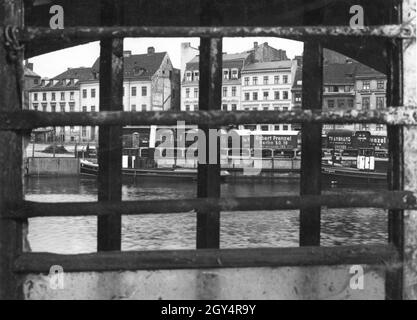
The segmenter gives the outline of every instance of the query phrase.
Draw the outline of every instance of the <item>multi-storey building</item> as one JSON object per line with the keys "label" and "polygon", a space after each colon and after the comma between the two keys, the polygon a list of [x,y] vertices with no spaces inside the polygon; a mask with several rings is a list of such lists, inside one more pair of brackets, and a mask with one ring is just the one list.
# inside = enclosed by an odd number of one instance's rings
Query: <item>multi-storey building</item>
{"label": "multi-storey building", "polygon": [[30,109],[29,92],[30,89],[36,86],[38,86],[41,80],[41,77],[33,71],[33,63],[30,63],[26,62],[24,68],[24,91],[23,108],[26,109]]}
{"label": "multi-storey building", "polygon": [[[250,53],[244,53],[240,54],[223,54],[222,88],[222,104],[221,109],[227,111],[236,110],[240,110],[241,90],[241,76],[242,68],[250,62],[252,57]],[[186,68],[184,78],[182,82],[181,105],[181,110],[186,111],[193,111],[198,110],[199,84],[199,56],[197,56],[186,64]]]}
{"label": "multi-storey building", "polygon": [[[45,112],[80,112],[80,82],[92,77],[91,68],[69,68],[68,70],[51,79],[42,79],[39,85],[32,87],[29,91],[29,99],[30,109]],[[71,126],[70,127],[44,128],[44,132],[49,132],[45,135],[44,140],[49,141],[72,142],[80,141],[80,132],[79,127]]]}
{"label": "multi-storey building", "polygon": [[[358,65],[355,77],[356,108],[360,110],[369,110],[382,109],[386,108],[386,97],[387,77],[383,74],[371,68],[364,65]],[[378,131],[386,131],[386,127],[384,125],[368,124],[362,124],[356,126],[359,130]]]}
{"label": "multi-storey building", "polygon": [[[124,58],[123,107],[124,111],[164,111],[174,109],[179,109],[180,87],[179,82],[179,70],[173,68],[171,61],[167,52],[155,52],[155,48],[149,47],[146,54],[132,55],[131,51],[124,51]],[[92,68],[93,77],[91,79],[84,81],[80,84],[80,107],[82,112],[92,112],[99,111],[99,59],[97,59]],[[98,127],[81,127],[81,141],[95,141],[98,135]]]}
{"label": "multi-storey building", "polygon": [[[287,111],[292,109],[292,87],[297,68],[297,61],[293,60],[285,60],[283,61],[261,62],[246,65],[242,71],[242,97],[241,110],[264,110]],[[291,124],[258,124],[256,129],[264,131],[271,130],[292,130]],[[253,126],[247,125],[248,128]]]}

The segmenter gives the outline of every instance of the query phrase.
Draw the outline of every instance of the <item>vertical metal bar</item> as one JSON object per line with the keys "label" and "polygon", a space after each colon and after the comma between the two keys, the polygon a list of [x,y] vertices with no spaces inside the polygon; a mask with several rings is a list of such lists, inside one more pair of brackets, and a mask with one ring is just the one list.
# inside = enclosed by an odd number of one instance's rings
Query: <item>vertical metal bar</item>
{"label": "vertical metal bar", "polygon": [[[199,66],[200,78],[199,85],[200,89],[199,100],[199,106],[200,110],[220,110],[221,102],[222,72],[222,39],[206,38],[201,38],[200,47],[200,58]],[[201,126],[200,130],[205,133],[206,140],[206,164],[198,163],[198,170],[197,196],[201,198],[210,197],[215,198],[220,197],[220,152],[219,143],[216,144],[217,159],[216,163],[209,163],[210,152],[214,152],[216,150],[210,150],[210,144],[208,140],[209,134],[209,125]],[[197,249],[208,248],[219,248],[220,244],[220,211],[202,211],[197,213]]]}
{"label": "vertical metal bar", "polygon": [[[122,126],[99,126],[99,137],[98,160],[99,166],[98,189],[98,201],[121,201],[122,175]],[[107,39],[101,41],[100,64],[100,111],[123,111],[123,39]],[[98,251],[121,250],[121,218],[120,214],[115,213],[106,217],[98,217]],[[113,24],[118,22],[118,12],[121,11],[119,7],[113,0],[102,1],[102,19],[105,24]]]}
{"label": "vertical metal bar", "polygon": [[[302,124],[302,149],[300,191],[300,195],[317,195],[321,194],[321,148],[322,124]],[[303,78],[302,109],[322,109],[323,74],[323,63],[322,46],[316,42],[305,42],[304,46],[303,61]],[[320,246],[320,231],[321,207],[312,207],[312,208],[300,210],[300,246]]]}
{"label": "vertical metal bar", "polygon": [[[403,128],[400,126],[387,126],[387,130],[389,147],[389,163],[388,182],[389,190],[403,190],[404,186],[404,179],[403,166],[404,162],[403,149],[404,145],[403,140]],[[388,74],[387,97],[387,105],[394,106],[399,106],[403,104],[402,93],[402,45],[401,40],[393,40],[388,42],[387,50],[388,54]],[[388,241],[398,249],[400,262],[403,260],[404,236],[403,224],[404,214],[402,210],[388,210]],[[391,270],[387,270],[385,285],[386,299],[393,300],[397,300],[402,299],[403,283],[403,268],[399,263],[396,268]],[[392,23],[400,23],[400,9],[392,8]]]}
{"label": "vertical metal bar", "polygon": [[[23,250],[23,225],[24,221],[15,221],[3,218],[9,207],[22,201],[23,197],[22,174],[22,137],[18,132],[4,131],[0,131],[0,167],[0,300],[22,298],[23,293],[18,286],[18,281],[17,276],[12,272],[14,260]],[[0,92],[0,112],[20,111],[22,107],[23,66],[22,62],[23,52],[10,51],[12,47],[6,48],[5,44],[6,40],[4,34],[0,34],[0,77],[1,81]],[[19,0],[14,1],[4,1],[0,2],[0,20],[3,26],[23,27],[23,3]]]}
{"label": "vertical metal bar", "polygon": [[[417,288],[416,284],[417,274],[417,211],[410,211],[405,211],[403,224],[404,228],[404,234],[403,251],[404,257],[403,286],[403,299],[417,300]],[[417,49],[415,39],[403,41],[403,102],[407,105],[417,105],[417,90],[416,79],[417,75],[416,54]],[[417,165],[416,161],[417,157],[417,127],[406,127],[403,129],[404,161],[405,190],[417,191]],[[416,24],[416,0],[404,0],[402,4],[402,20],[414,25]]]}

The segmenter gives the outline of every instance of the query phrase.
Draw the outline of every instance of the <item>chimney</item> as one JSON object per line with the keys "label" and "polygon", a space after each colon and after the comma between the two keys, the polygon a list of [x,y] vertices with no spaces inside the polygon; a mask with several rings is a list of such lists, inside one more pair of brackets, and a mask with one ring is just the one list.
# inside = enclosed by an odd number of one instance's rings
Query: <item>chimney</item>
{"label": "chimney", "polygon": [[124,58],[130,57],[132,55],[132,51],[123,51],[123,54]]}
{"label": "chimney", "polygon": [[258,47],[258,42],[254,42],[254,48],[257,49]]}
{"label": "chimney", "polygon": [[154,54],[155,52],[155,48],[153,47],[148,47],[147,52],[149,54]]}

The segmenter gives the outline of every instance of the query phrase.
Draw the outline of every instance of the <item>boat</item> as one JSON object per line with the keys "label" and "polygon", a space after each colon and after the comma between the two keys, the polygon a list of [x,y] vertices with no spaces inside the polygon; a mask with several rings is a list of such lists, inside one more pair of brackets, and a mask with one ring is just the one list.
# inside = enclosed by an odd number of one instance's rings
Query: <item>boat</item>
{"label": "boat", "polygon": [[[125,176],[147,178],[161,178],[165,179],[188,180],[197,180],[197,169],[179,168],[160,168],[146,169],[126,168],[122,168],[122,175]],[[80,174],[86,176],[98,176],[98,172],[99,168],[98,164],[87,160],[80,160]],[[230,174],[227,170],[221,170],[221,180],[223,183]]]}

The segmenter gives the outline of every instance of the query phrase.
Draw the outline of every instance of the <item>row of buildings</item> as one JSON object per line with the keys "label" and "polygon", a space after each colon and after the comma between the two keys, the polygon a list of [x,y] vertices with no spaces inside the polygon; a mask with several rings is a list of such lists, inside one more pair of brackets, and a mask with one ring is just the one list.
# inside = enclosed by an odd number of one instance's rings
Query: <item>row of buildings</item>
{"label": "row of buildings", "polygon": [[[263,110],[284,111],[302,107],[302,56],[297,56],[292,60],[288,58],[285,51],[273,48],[266,43],[260,44],[256,42],[250,50],[234,54],[223,54],[222,87],[222,111],[248,110]],[[199,50],[184,42],[181,46],[181,70],[175,69],[167,52],[156,52],[153,47],[148,48],[146,54],[133,54],[129,51],[124,52],[124,84],[123,107],[124,111],[161,111],[172,110],[193,111],[198,110],[199,88]],[[92,67],[71,68],[51,79],[42,79],[33,72],[33,65],[27,64],[25,71],[26,78],[30,80],[26,87],[28,104],[27,108],[44,112],[92,112],[99,111],[99,58]],[[353,60],[327,50],[325,54],[323,100],[323,109],[341,108],[372,109],[386,108],[386,76]],[[62,127],[39,129],[38,134],[42,140],[55,139],[64,142],[85,142],[97,140],[98,131],[96,127]],[[239,128],[262,131],[277,130],[287,131],[299,130],[299,126],[287,124],[247,124]],[[385,131],[384,127],[375,125],[332,126],[326,125],[323,130],[348,128],[358,130]]]}

